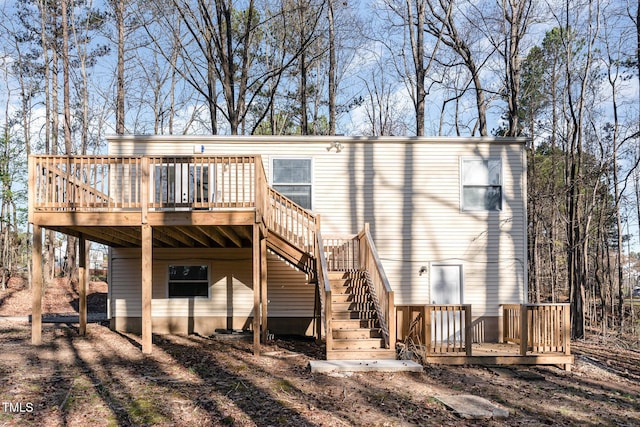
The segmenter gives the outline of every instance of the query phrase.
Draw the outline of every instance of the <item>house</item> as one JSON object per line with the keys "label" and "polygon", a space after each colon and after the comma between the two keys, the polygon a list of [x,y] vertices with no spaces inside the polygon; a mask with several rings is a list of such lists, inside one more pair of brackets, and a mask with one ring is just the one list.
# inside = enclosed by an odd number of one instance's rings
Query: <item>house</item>
{"label": "house", "polygon": [[[41,243],[36,235],[44,227],[109,245],[109,315],[113,329],[143,333],[143,352],[151,351],[151,333],[198,333],[207,335],[219,330],[253,330],[256,350],[268,334],[294,334],[326,336],[328,358],[395,358],[395,341],[404,338],[415,315],[438,320],[440,326],[423,324],[421,336],[430,341],[461,343],[468,348],[473,342],[495,342],[507,336],[503,314],[506,306],[527,304],[526,181],[525,139],[518,138],[484,138],[208,136],[109,136],[108,156],[31,156],[30,161],[30,222],[34,224],[34,248]],[[415,307],[431,307],[422,314]]]}

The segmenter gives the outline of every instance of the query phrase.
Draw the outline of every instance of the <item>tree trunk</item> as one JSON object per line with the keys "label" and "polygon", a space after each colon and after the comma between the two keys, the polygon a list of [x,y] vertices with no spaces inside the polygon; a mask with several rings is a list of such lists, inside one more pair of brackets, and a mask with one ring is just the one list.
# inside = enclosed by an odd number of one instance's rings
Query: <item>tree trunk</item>
{"label": "tree trunk", "polygon": [[117,0],[115,7],[115,18],[118,35],[117,42],[117,71],[116,94],[116,113],[115,111],[116,127],[115,131],[117,135],[123,135],[125,132],[125,75],[124,60],[125,50],[124,46],[125,42],[125,25],[124,20],[125,0]]}
{"label": "tree trunk", "polygon": [[337,73],[336,68],[336,56],[334,14],[334,4],[333,0],[328,0],[328,12],[329,34],[329,65],[328,88],[329,118],[329,135],[335,135],[336,131],[336,93],[337,89],[336,76]]}

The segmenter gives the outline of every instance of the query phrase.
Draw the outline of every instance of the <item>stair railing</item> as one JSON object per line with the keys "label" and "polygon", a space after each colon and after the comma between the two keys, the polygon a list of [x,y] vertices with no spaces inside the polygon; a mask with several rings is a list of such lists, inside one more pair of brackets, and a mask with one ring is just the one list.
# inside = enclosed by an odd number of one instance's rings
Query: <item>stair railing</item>
{"label": "stair railing", "polygon": [[268,214],[266,218],[267,227],[272,231],[276,233],[287,241],[292,245],[306,253],[315,254],[317,222],[316,215],[308,211],[271,187],[268,187],[268,197],[269,203]]}
{"label": "stair railing", "polygon": [[391,288],[369,230],[369,225],[367,222],[362,231],[358,234],[359,250],[360,268],[368,272],[368,279],[370,283],[372,294],[380,322],[386,347],[391,349],[395,349],[396,339],[396,323],[394,301],[394,293]]}
{"label": "stair railing", "polygon": [[316,241],[316,251],[315,255],[318,281],[318,286],[320,298],[320,311],[325,333],[325,337],[326,349],[329,350],[333,348],[332,339],[333,341],[331,320],[332,302],[332,294],[329,277],[327,261],[325,256],[323,242],[320,230],[320,219],[318,215],[317,220],[317,228],[315,233]]}

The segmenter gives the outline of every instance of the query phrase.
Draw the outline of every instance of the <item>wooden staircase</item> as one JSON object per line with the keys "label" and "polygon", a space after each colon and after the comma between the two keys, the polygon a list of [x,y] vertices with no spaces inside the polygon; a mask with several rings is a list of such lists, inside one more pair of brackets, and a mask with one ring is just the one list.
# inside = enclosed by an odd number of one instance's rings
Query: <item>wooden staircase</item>
{"label": "wooden staircase", "polygon": [[395,349],[387,349],[374,300],[371,295],[366,271],[360,270],[353,270],[344,272],[329,272],[329,279],[331,290],[331,340],[328,339],[327,360],[350,359],[364,360],[379,359],[396,359]]}
{"label": "wooden staircase", "polygon": [[326,246],[320,232],[320,217],[302,208],[272,188],[267,186],[268,202],[265,212],[266,247],[281,259],[307,274],[309,283],[316,284],[319,298],[316,305],[316,335],[320,338],[323,326],[325,331],[327,360],[360,360],[395,359],[395,313],[393,294],[383,269],[367,224],[359,234],[354,236],[328,238]]}

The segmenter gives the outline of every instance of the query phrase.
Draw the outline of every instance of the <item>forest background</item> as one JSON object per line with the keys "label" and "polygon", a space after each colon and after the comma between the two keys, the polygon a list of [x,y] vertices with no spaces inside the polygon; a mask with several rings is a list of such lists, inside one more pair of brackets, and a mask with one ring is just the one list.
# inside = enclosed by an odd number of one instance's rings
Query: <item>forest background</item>
{"label": "forest background", "polygon": [[[592,333],[640,338],[634,292],[640,285],[640,143],[640,2],[628,0],[383,0],[369,2],[325,0],[16,0],[0,4],[0,209],[0,282],[3,287],[9,275],[29,271],[30,238],[26,215],[26,164],[29,153],[64,154],[104,154],[106,134],[187,134],[517,136],[528,137],[528,258],[530,302],[571,302],[573,338]],[[50,281],[57,273],[73,278],[78,244],[52,232],[45,233],[45,276]],[[94,245],[96,264],[105,250]]]}

